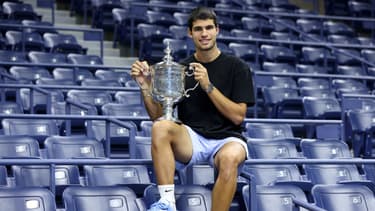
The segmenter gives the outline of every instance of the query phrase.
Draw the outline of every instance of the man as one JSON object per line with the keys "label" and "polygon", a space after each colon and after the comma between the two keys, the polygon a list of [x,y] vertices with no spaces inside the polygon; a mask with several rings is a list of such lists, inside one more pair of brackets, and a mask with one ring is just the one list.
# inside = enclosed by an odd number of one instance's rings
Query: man
{"label": "man", "polygon": [[[241,134],[242,129],[241,124],[246,116],[247,106],[254,104],[252,79],[248,66],[241,60],[233,56],[221,53],[216,44],[216,38],[219,32],[215,13],[209,8],[199,7],[193,10],[188,21],[188,34],[194,42],[196,52],[181,63],[194,67],[194,77],[185,77],[185,88],[191,88],[199,81],[200,87],[190,92],[190,97],[183,98],[177,105],[178,117],[182,122],[182,124],[166,120],[155,121],[152,128],[152,157],[161,199],[151,206],[150,210],[176,210],[174,191],[174,177],[175,169],[181,170],[186,167],[204,161],[208,162],[219,171],[212,192],[212,211],[228,211],[236,190],[237,178],[241,165],[247,157],[247,146]],[[136,61],[132,66],[131,74],[140,85],[145,105],[151,119],[155,120],[162,115],[162,108],[160,104],[154,101],[150,94],[150,81],[147,77],[149,69],[147,62]]]}

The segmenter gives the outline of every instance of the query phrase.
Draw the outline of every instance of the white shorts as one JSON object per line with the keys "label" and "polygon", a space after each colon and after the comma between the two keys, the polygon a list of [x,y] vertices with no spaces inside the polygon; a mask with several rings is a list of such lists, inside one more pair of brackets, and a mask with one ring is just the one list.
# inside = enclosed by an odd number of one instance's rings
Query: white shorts
{"label": "white shorts", "polygon": [[[194,131],[188,126],[184,125],[186,129],[187,129],[191,139],[193,148],[193,152],[191,160],[186,164],[176,161],[176,169],[180,171],[192,165],[197,164],[207,163],[213,167],[214,167],[214,157],[219,150],[220,150],[223,145],[229,142],[238,142],[245,148],[247,159],[249,155],[247,145],[243,140],[237,137],[229,137],[222,139],[208,139],[200,135]],[[239,168],[240,171],[243,168]]]}

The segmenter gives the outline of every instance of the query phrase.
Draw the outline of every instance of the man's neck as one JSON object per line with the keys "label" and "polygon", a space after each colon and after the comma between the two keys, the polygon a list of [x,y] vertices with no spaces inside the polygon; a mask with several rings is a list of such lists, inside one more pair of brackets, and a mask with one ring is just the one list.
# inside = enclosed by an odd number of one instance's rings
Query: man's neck
{"label": "man's neck", "polygon": [[208,51],[196,51],[196,53],[194,55],[196,59],[200,62],[204,63],[208,63],[213,61],[219,56],[221,52],[220,51],[217,47],[214,48]]}

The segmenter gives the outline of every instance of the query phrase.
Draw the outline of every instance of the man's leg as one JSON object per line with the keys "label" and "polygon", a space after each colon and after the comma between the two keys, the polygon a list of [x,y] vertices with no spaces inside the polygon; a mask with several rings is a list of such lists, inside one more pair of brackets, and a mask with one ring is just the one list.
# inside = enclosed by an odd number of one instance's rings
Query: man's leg
{"label": "man's leg", "polygon": [[192,156],[192,144],[189,133],[184,126],[171,121],[163,120],[161,121],[154,122],[152,130],[152,143],[151,152],[158,185],[158,189],[161,197],[159,201],[151,206],[150,210],[176,210],[174,190],[175,159],[183,163],[188,163]]}
{"label": "man's leg", "polygon": [[228,211],[234,196],[237,186],[238,166],[245,160],[246,156],[246,152],[243,145],[237,142],[229,142],[222,147],[217,153],[214,160],[215,166],[218,170],[218,176],[215,183],[212,194],[212,211]]}

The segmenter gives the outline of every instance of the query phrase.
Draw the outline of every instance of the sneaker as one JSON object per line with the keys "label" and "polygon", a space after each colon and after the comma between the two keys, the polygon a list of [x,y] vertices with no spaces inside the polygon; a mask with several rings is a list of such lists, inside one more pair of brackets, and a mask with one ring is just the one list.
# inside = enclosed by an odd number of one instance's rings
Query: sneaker
{"label": "sneaker", "polygon": [[176,211],[170,203],[170,202],[164,199],[161,199],[157,202],[153,203],[148,211]]}

